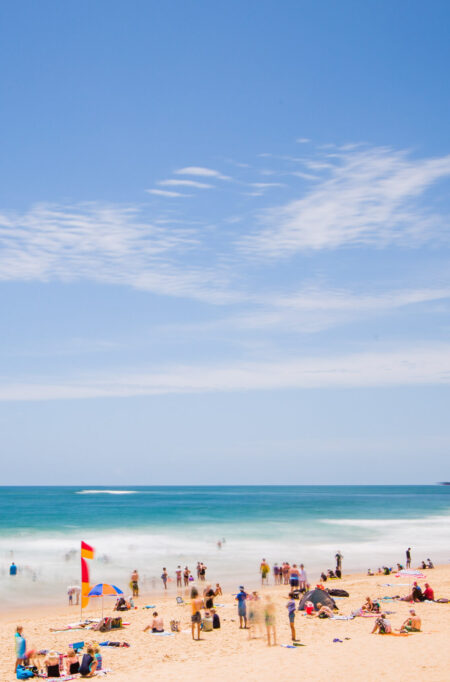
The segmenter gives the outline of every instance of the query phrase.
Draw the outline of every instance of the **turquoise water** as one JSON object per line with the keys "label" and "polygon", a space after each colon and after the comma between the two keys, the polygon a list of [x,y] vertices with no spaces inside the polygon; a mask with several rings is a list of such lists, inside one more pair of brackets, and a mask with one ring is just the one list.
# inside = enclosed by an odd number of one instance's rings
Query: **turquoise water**
{"label": "turquoise water", "polygon": [[[413,547],[413,562],[429,557],[442,562],[450,559],[450,486],[260,486],[255,487],[135,487],[131,488],[29,487],[0,487],[0,596],[17,602],[64,594],[65,585],[79,583],[79,541],[83,539],[96,547],[97,559],[91,564],[93,580],[127,583],[130,571],[137,566],[148,589],[159,588],[161,569],[165,565],[171,574],[178,564],[188,564],[192,569],[199,559],[207,564],[209,578],[232,584],[243,579],[252,580],[257,576],[257,568],[263,555],[271,563],[287,560],[303,562],[312,574],[332,566],[334,553],[339,549],[344,553],[344,566],[352,571],[403,560],[407,545]],[[6,570],[12,559],[20,566],[17,580],[10,578]],[[216,543],[222,537],[226,540],[220,550]]]}

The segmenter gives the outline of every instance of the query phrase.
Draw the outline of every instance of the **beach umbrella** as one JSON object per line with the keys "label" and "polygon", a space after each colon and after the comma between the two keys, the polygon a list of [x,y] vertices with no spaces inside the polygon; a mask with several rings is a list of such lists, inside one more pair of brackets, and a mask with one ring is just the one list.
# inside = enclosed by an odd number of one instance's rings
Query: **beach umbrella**
{"label": "beach umbrella", "polygon": [[87,596],[90,597],[102,597],[102,618],[103,616],[103,607],[104,603],[103,600],[105,596],[115,596],[122,595],[124,592],[114,585],[101,583],[94,586],[90,591]]}

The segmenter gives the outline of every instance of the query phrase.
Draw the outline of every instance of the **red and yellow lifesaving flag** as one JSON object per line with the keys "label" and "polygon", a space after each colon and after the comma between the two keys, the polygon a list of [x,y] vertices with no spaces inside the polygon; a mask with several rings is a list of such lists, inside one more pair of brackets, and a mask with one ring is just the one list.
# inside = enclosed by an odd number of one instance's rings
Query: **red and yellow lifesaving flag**
{"label": "red and yellow lifesaving flag", "polygon": [[86,607],[89,601],[89,597],[87,595],[89,594],[90,588],[89,569],[87,564],[86,559],[94,559],[94,548],[81,540],[81,607],[82,609]]}
{"label": "red and yellow lifesaving flag", "polygon": [[85,559],[93,559],[94,557],[94,548],[82,541],[81,542],[81,557]]}

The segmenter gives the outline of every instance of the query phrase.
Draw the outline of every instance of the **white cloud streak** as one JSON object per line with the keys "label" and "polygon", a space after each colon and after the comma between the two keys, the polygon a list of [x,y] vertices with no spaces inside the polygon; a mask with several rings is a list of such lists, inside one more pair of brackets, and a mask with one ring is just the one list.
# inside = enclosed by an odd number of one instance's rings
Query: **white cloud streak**
{"label": "white cloud streak", "polygon": [[223,180],[232,180],[229,176],[223,174],[216,170],[204,167],[193,166],[190,166],[175,170],[174,173],[180,175],[188,175],[193,176],[206,177]]}
{"label": "white cloud streak", "polygon": [[40,380],[0,384],[0,400],[24,401],[143,396],[153,395],[263,390],[330,388],[350,388],[443,385],[450,385],[450,345],[436,345],[417,348],[407,348],[390,351],[319,357],[304,357],[257,363],[242,362],[224,366],[180,366],[161,371],[148,372],[144,370],[126,373],[112,373],[108,376],[62,381]]}
{"label": "white cloud streak", "polygon": [[164,295],[186,297],[217,303],[230,300],[231,293],[224,290],[220,275],[214,268],[190,266],[187,254],[199,245],[199,236],[197,230],[156,225],[144,220],[138,209],[94,204],[67,206],[40,204],[23,214],[11,213],[0,215],[0,281],[74,281],[84,279],[103,283],[120,284]]}
{"label": "white cloud streak", "polygon": [[165,197],[170,198],[187,197],[192,196],[186,194],[173,191],[157,189],[153,188],[154,189],[150,189],[146,190],[146,192],[153,195]]}
{"label": "white cloud streak", "polygon": [[192,180],[182,179],[165,179],[167,180],[158,181],[158,185],[162,186],[185,187],[189,187],[203,189],[208,189],[213,187],[213,185]]}
{"label": "white cloud streak", "polygon": [[417,244],[433,237],[443,229],[444,219],[429,208],[419,208],[417,199],[436,182],[450,175],[450,156],[431,159],[411,159],[404,153],[384,148],[371,148],[364,150],[360,149],[328,154],[325,159],[305,160],[305,167],[322,172],[322,176],[303,197],[266,211],[261,217],[261,228],[240,239],[240,247],[246,251],[269,257],[283,257],[307,250],[334,249],[348,245],[385,246],[392,243]]}

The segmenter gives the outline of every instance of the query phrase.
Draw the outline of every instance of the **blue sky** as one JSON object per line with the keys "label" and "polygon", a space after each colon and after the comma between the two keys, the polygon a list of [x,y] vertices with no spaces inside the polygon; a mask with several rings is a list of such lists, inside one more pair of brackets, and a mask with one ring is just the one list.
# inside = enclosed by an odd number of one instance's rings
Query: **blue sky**
{"label": "blue sky", "polygon": [[175,2],[42,2],[36,3],[3,2],[0,9],[1,81],[0,285],[2,328],[0,339],[0,447],[5,460],[3,483],[150,484],[219,483],[414,483],[448,479],[450,351],[449,200],[450,174],[447,2]]}

